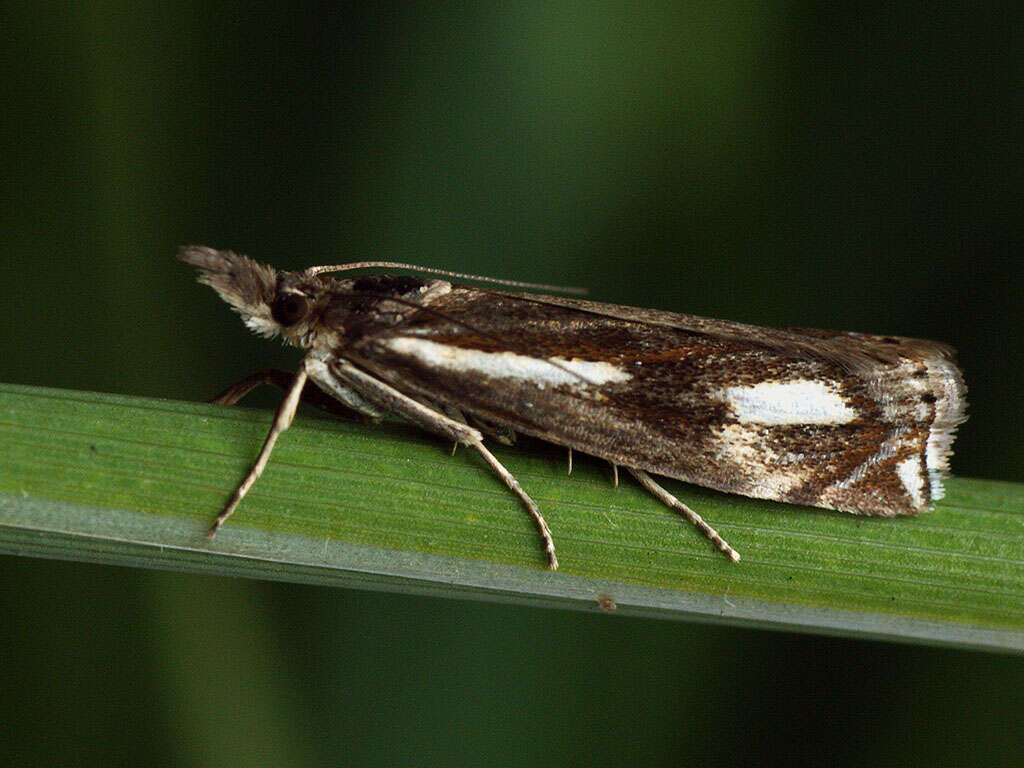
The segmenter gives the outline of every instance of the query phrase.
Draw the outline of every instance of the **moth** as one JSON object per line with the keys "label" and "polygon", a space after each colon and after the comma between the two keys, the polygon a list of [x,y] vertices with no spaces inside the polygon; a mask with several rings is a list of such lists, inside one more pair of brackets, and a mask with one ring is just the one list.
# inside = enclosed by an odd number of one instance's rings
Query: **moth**
{"label": "moth", "polygon": [[[606,460],[629,471],[644,488],[688,519],[721,551],[736,562],[740,555],[696,513],[655,481],[651,473],[735,494],[875,516],[917,515],[941,498],[955,431],[965,417],[965,385],[950,348],[933,341],[835,331],[769,328],[669,312],[599,303],[577,298],[460,285],[445,279],[386,274],[341,277],[329,274],[369,267],[406,269],[452,278],[471,276],[388,262],[364,262],[283,272],[228,251],[192,245],[179,250],[179,259],[199,269],[199,281],[213,288],[260,337],[279,337],[306,352],[297,374],[265,369],[225,390],[214,401],[231,405],[261,383],[275,384],[287,392],[254,465],[208,531],[213,536],[263,472],[278,437],[290,426],[300,400],[376,420],[391,413],[477,452],[519,498],[539,529],[550,569],[558,568],[554,540],[539,507],[485,445],[485,438],[507,443],[522,433]],[[491,281],[519,287],[529,284]]]}

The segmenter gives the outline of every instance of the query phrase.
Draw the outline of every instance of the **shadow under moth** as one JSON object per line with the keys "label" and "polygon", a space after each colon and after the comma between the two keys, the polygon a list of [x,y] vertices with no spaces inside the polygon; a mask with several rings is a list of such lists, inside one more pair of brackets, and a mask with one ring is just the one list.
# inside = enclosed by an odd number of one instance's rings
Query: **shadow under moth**
{"label": "shadow under moth", "polygon": [[331,276],[327,274],[369,267],[403,269],[520,287],[547,288],[385,262],[367,262],[283,272],[231,252],[190,245],[179,250],[179,259],[199,269],[199,281],[213,288],[253,332],[268,338],[278,336],[307,353],[296,374],[264,370],[223,391],[214,401],[231,405],[261,383],[273,383],[287,392],[253,467],[208,531],[213,536],[262,473],[278,437],[289,427],[302,397],[329,409],[374,419],[391,413],[476,451],[523,502],[542,536],[549,567],[558,568],[553,536],[536,503],[484,445],[485,437],[507,443],[519,432],[626,467],[642,486],[691,521],[724,554],[738,562],[739,554],[696,513],[655,482],[652,473],[735,494],[875,516],[916,515],[941,498],[956,427],[965,419],[965,385],[950,348],[932,341],[834,331],[764,328],[740,323],[541,294],[520,293],[401,275]]}

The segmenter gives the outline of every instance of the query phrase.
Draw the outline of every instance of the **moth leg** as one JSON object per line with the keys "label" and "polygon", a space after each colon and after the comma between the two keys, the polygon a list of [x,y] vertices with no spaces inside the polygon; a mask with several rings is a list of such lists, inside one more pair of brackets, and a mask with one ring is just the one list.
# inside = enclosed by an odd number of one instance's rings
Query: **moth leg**
{"label": "moth leg", "polygon": [[264,470],[278,437],[291,425],[308,377],[305,364],[295,376],[291,386],[278,409],[271,429],[266,438],[259,454],[249,473],[238,487],[225,508],[217,517],[207,532],[207,537],[212,537],[235,509]]}
{"label": "moth leg", "polygon": [[536,502],[525,492],[516,479],[483,444],[483,436],[479,430],[449,417],[421,403],[361,370],[346,360],[339,358],[330,358],[330,366],[321,358],[313,356],[306,358],[311,377],[319,385],[332,390],[337,384],[338,377],[377,407],[390,411],[429,431],[475,449],[524,504],[541,534],[550,569],[555,570],[558,566],[552,534]]}
{"label": "moth leg", "polygon": [[694,525],[724,553],[735,563],[741,559],[739,554],[711,527],[696,513],[663,488],[652,479],[649,474],[642,470],[630,468],[629,470],[643,487],[664,503],[678,511]]}
{"label": "moth leg", "polygon": [[522,488],[516,479],[481,442],[470,445],[475,448],[507,485],[522,501],[536,524],[543,539],[550,569],[557,570],[558,562],[554,547],[553,536],[538,506]]}
{"label": "moth leg", "polygon": [[571,475],[573,467],[573,452],[571,446],[568,449],[568,458],[567,475]]}
{"label": "moth leg", "polygon": [[240,400],[256,388],[264,384],[268,384],[287,391],[294,381],[294,375],[279,369],[263,369],[227,387],[209,400],[210,403],[228,406],[236,404]]}
{"label": "moth leg", "polygon": [[619,478],[618,465],[610,461],[613,472],[613,487],[618,489],[619,483]]}
{"label": "moth leg", "polygon": [[[267,384],[287,392],[294,382],[294,374],[278,369],[263,369],[240,381],[226,388],[208,402],[231,407],[257,387]],[[303,390],[302,401],[319,409],[338,416],[379,422],[381,414],[362,405],[350,399],[343,403],[323,390],[318,385]]]}

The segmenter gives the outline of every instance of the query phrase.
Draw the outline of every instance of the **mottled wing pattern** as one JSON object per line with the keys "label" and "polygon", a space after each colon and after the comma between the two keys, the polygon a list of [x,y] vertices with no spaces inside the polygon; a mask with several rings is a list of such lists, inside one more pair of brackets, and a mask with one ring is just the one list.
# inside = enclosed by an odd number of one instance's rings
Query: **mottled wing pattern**
{"label": "mottled wing pattern", "polygon": [[734,493],[872,515],[917,514],[941,496],[953,432],[964,417],[964,385],[947,347],[929,341],[838,332],[765,328],[698,317],[577,300],[454,287],[398,327],[368,335],[345,350],[346,357],[406,393],[533,436],[632,467]]}

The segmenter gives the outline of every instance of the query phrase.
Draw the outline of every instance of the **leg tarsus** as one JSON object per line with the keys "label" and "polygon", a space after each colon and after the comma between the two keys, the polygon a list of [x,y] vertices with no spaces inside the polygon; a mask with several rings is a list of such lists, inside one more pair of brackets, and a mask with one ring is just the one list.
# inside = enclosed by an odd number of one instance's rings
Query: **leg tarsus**
{"label": "leg tarsus", "polygon": [[740,558],[739,554],[709,525],[695,512],[658,484],[645,471],[630,468],[629,470],[640,483],[645,488],[665,504],[677,510],[702,532],[713,544],[734,562],[738,562]]}
{"label": "leg tarsus", "polygon": [[505,482],[510,489],[522,500],[542,536],[550,570],[557,570],[558,563],[552,534],[538,506],[533,500],[522,488],[516,479],[480,441],[468,444],[479,452],[484,459]]}
{"label": "leg tarsus", "polygon": [[[483,445],[483,436],[480,431],[408,396],[388,384],[373,377],[342,358],[335,358],[329,361],[321,360],[312,355],[307,358],[314,380],[321,376],[330,375],[337,376],[375,406],[403,417],[429,431],[475,449],[521,500],[534,520],[543,538],[550,569],[555,570],[558,566],[552,534],[537,505],[525,492],[514,477]],[[327,368],[328,361],[332,366]]]}
{"label": "leg tarsus", "polygon": [[277,439],[292,423],[307,377],[305,366],[294,377],[291,387],[279,407],[270,431],[267,436],[256,460],[245,479],[241,482],[226,506],[207,531],[207,537],[212,537],[237,507],[240,502],[263,472]]}

